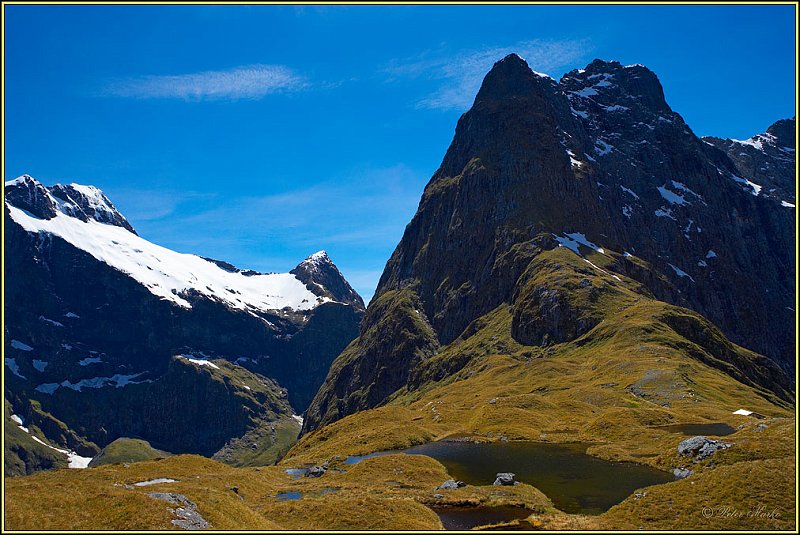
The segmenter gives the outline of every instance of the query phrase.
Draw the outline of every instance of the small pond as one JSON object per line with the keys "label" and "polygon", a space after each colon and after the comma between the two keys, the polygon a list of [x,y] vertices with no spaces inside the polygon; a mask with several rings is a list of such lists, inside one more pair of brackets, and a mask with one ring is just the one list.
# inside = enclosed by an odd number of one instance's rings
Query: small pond
{"label": "small pond", "polygon": [[395,451],[348,458],[347,463],[352,464],[374,456],[395,453],[418,454],[430,456],[443,464],[452,477],[472,485],[492,485],[498,472],[512,472],[516,474],[516,480],[533,485],[550,498],[556,507],[567,513],[600,514],[624,500],[637,489],[674,480],[673,475],[643,464],[607,461],[587,454],[588,445],[577,443],[555,444],[519,441],[509,442],[477,443],[462,441],[440,441],[419,445],[399,452]]}
{"label": "small pond", "polygon": [[275,497],[279,501],[298,500],[302,498],[302,494],[298,492],[278,492]]}

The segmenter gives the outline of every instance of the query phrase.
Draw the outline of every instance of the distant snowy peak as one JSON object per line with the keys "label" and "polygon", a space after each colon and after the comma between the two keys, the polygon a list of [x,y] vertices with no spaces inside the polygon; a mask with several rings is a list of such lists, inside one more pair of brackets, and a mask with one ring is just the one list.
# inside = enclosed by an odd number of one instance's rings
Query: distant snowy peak
{"label": "distant snowy peak", "polygon": [[272,311],[307,311],[330,300],[356,304],[363,308],[363,303],[324,252],[312,255],[290,273],[262,273],[240,270],[225,262],[173,251],[140,238],[106,196],[97,188],[75,184],[54,186],[48,189],[27,174],[5,183],[5,197],[8,214],[12,220],[28,233],[55,236],[132,278],[158,297],[184,308],[191,308],[197,299],[206,299],[218,302],[231,309],[243,311],[255,316]]}
{"label": "distant snowy peak", "polygon": [[49,219],[55,216],[58,212],[57,208],[58,204],[49,192],[47,188],[29,175],[23,175],[13,180],[5,182],[4,189],[4,194],[6,202],[28,212],[34,216],[43,219]]}
{"label": "distant snowy peak", "polygon": [[736,144],[740,150],[748,149],[750,150],[754,149],[761,152],[767,153],[771,153],[780,157],[782,152],[785,159],[793,157],[796,142],[795,133],[795,118],[783,119],[774,123],[764,132],[743,140],[718,138],[713,136],[707,136],[703,138],[706,143],[720,147],[725,144]]}
{"label": "distant snowy peak", "polygon": [[135,231],[122,214],[118,212],[109,199],[96,187],[77,184],[62,185],[58,184],[48,189],[34,178],[26,174],[5,183],[5,200],[9,204],[21,209],[41,219],[50,220],[59,213],[87,222],[91,219],[102,223],[121,227],[135,234]]}
{"label": "distant snowy peak", "polygon": [[795,146],[796,142],[795,129],[795,118],[781,119],[774,123],[764,132],[743,140],[727,139],[710,136],[702,138],[705,143],[726,153],[738,171],[738,176],[732,176],[733,180],[740,183],[745,191],[753,191],[757,189],[761,196],[771,198],[785,207],[795,204],[796,191],[795,178],[796,169]]}
{"label": "distant snowy peak", "polygon": [[795,118],[780,120],[770,126],[765,133],[758,134],[745,140],[741,140],[731,139],[732,142],[742,145],[746,145],[763,152],[771,148],[793,153],[795,149]]}
{"label": "distant snowy peak", "polygon": [[362,299],[350,285],[324,250],[321,250],[309,256],[289,273],[292,274],[305,284],[308,290],[319,296],[328,298],[335,301],[349,304],[358,309],[366,308]]}
{"label": "distant snowy peak", "polygon": [[317,270],[317,271],[331,268],[331,267],[335,268],[335,266],[325,250],[321,250],[308,257],[299,264],[298,267],[303,266],[311,270]]}
{"label": "distant snowy peak", "polygon": [[759,134],[745,140],[740,140],[732,139],[730,140],[741,145],[746,145],[751,146],[758,150],[763,151],[765,150],[765,146],[770,146],[778,148],[782,148],[788,150],[794,150],[794,148],[786,145],[781,145],[777,137],[769,133],[765,133],[763,134]]}
{"label": "distant snowy peak", "polygon": [[777,141],[778,146],[790,149],[794,151],[796,143],[796,121],[795,117],[788,119],[782,119],[775,122],[767,129],[767,133],[774,137]]}

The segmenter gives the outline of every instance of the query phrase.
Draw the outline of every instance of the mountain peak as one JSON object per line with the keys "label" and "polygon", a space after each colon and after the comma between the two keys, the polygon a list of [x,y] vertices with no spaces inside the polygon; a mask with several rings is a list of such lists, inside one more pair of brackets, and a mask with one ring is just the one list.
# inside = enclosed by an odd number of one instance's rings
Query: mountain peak
{"label": "mountain peak", "polygon": [[29,175],[25,174],[13,180],[5,182],[4,193],[6,203],[28,212],[36,217],[43,219],[50,219],[56,216],[58,212],[57,208],[57,204],[50,194],[47,188],[34,178]]}
{"label": "mountain peak", "polygon": [[106,224],[122,227],[136,235],[133,228],[100,189],[93,186],[87,186],[73,183],[68,185],[57,184],[49,188],[31,176],[23,173],[19,178],[5,182],[5,201],[10,205],[23,210],[40,219],[48,220],[61,214],[86,222],[90,219]]}
{"label": "mountain peak", "polygon": [[307,263],[316,265],[324,263],[333,263],[325,250],[321,250],[309,256],[302,262],[303,264]]}
{"label": "mountain peak", "polygon": [[4,182],[5,187],[18,186],[24,184],[40,184],[37,180],[28,174],[24,174],[14,179]]}
{"label": "mountain peak", "polygon": [[768,128],[766,133],[775,137],[777,145],[783,147],[794,149],[796,141],[795,128],[795,117],[786,119],[782,119],[774,123]]}
{"label": "mountain peak", "polygon": [[599,70],[616,69],[622,67],[620,62],[616,60],[607,60],[596,58],[588,65],[587,64],[586,70],[592,69],[593,70]]}
{"label": "mountain peak", "polygon": [[321,250],[309,256],[290,272],[299,280],[304,283],[309,290],[317,295],[330,298],[336,301],[353,305],[356,309],[363,310],[365,306],[362,299],[350,285],[324,250]]}
{"label": "mountain peak", "polygon": [[560,81],[562,88],[570,95],[575,95],[585,98],[589,97],[603,105],[623,105],[648,110],[655,113],[666,113],[671,110],[666,102],[662,86],[656,74],[645,66],[640,64],[623,66],[619,61],[596,59],[582,69],[575,69],[565,74]]}
{"label": "mountain peak", "polygon": [[495,63],[484,79],[474,102],[497,100],[517,96],[524,97],[536,92],[542,81],[547,81],[552,84],[552,79],[547,75],[533,71],[525,60],[517,54],[511,53]]}
{"label": "mountain peak", "polygon": [[500,65],[516,65],[523,69],[530,69],[530,68],[526,60],[516,53],[510,53],[500,60],[495,63],[495,66]]}

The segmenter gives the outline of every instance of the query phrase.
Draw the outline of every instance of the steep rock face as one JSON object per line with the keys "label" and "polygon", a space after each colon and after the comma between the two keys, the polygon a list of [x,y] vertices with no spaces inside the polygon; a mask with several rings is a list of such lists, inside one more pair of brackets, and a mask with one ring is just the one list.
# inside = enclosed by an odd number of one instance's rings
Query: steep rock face
{"label": "steep rock face", "polygon": [[[587,296],[577,309],[572,298],[535,281],[542,266],[529,268],[532,259],[547,250],[562,246],[577,252],[617,250],[608,269],[639,281],[641,294],[697,311],[719,326],[730,340],[771,358],[787,371],[793,373],[794,224],[795,210],[773,196],[761,195],[726,154],[695,136],[680,116],[669,108],[657,76],[645,67],[595,60],[584,69],[571,71],[558,82],[532,71],[521,58],[513,54],[496,63],[487,75],[471,109],[459,119],[455,135],[441,165],[427,185],[417,211],[388,262],[373,302],[400,290],[418,301],[440,345],[463,339],[472,322],[506,302],[512,304],[512,335],[522,344],[547,345],[573,340],[590,330],[599,320],[587,310],[595,291],[578,283],[568,292]],[[329,407],[334,399],[345,399],[361,385],[356,384],[333,395],[330,388],[320,390],[311,408]],[[337,359],[325,383],[345,386]],[[309,416],[306,431],[331,418]],[[340,416],[382,403],[373,401],[340,412]],[[393,358],[405,372],[412,360],[407,356]],[[783,381],[764,380],[785,393]],[[352,350],[339,358],[354,366]],[[780,150],[783,158],[794,154]]]}
{"label": "steep rock face", "polygon": [[736,342],[767,355],[789,369],[792,361],[794,336],[792,330],[771,328],[772,322],[791,325],[794,269],[794,209],[769,196],[759,195],[739,174],[734,162],[695,136],[677,113],[670,110],[657,77],[647,68],[597,60],[582,70],[569,72],[559,83],[533,73],[519,57],[512,55],[497,63],[488,74],[471,110],[462,116],[443,162],[426,188],[419,208],[388,264],[376,293],[409,285],[417,291],[441,342],[453,341],[471,320],[509,298],[518,274],[518,265],[507,272],[496,262],[505,252],[545,231],[558,236],[579,231],[596,244],[634,253],[664,275],[650,288],[658,298],[695,309],[716,323]]}
{"label": "steep rock face", "polygon": [[[207,365],[200,365],[180,356],[170,360],[166,373],[154,379],[133,378],[125,387],[83,388],[79,391],[66,387],[58,387],[51,393],[39,397],[43,410],[60,415],[60,419],[72,429],[96,443],[106,445],[123,436],[136,436],[145,438],[155,447],[176,453],[197,453],[208,456],[212,455],[232,437],[240,436],[261,420],[274,421],[292,414],[285,390],[271,380],[222,361],[201,361]],[[113,412],[113,418],[109,418],[109,412]]]}
{"label": "steep rock face", "polygon": [[604,216],[600,211],[584,208],[597,204],[596,186],[585,178],[587,168],[580,162],[586,143],[586,134],[580,123],[570,114],[567,102],[557,94],[553,79],[534,74],[518,56],[509,56],[497,64],[487,76],[472,109],[459,120],[455,137],[442,163],[426,188],[418,210],[389,261],[378,286],[378,293],[410,284],[423,300],[423,307],[442,343],[452,342],[472,319],[494,308],[509,297],[517,277],[526,264],[503,256],[516,244],[527,242],[539,233],[537,227],[541,221],[553,220],[556,225],[566,227],[582,213],[588,215],[593,226],[602,224]]}
{"label": "steep rock face", "polygon": [[[735,163],[695,136],[680,116],[667,107],[655,75],[641,65],[628,66],[596,60],[583,70],[567,73],[561,82],[572,105],[595,140],[594,154],[601,174],[597,177],[603,202],[613,223],[605,228],[592,230],[598,242],[637,254],[665,276],[674,289],[655,284],[649,287],[659,299],[694,309],[720,326],[732,341],[771,357],[793,375],[794,332],[774,325],[792,325],[794,286],[794,209],[747,180]],[[794,155],[780,151],[779,159],[789,158],[794,169]]]}
{"label": "steep rock face", "polygon": [[[329,258],[305,281],[291,274],[262,274],[238,269],[224,262],[207,260],[191,255],[180,255],[140,239],[99,189],[79,185],[46,187],[26,175],[6,184],[5,224],[6,312],[6,398],[13,400],[18,412],[30,399],[43,404],[57,418],[82,430],[78,433],[102,446],[120,436],[141,436],[171,451],[210,453],[220,440],[240,436],[252,423],[250,418],[235,414],[236,388],[221,388],[201,394],[216,397],[207,410],[227,407],[228,413],[196,413],[186,407],[175,413],[166,410],[175,393],[151,388],[171,372],[173,355],[185,354],[199,359],[216,358],[230,360],[238,368],[276,379],[288,391],[287,412],[303,412],[323,380],[331,362],[357,334],[364,304],[343,278]],[[125,403],[146,396],[166,420],[163,426],[147,423],[148,416]],[[174,421],[191,415],[185,426],[195,426],[210,436],[196,436]],[[69,385],[56,390],[57,404],[44,385]],[[79,414],[74,408],[88,403],[87,413]],[[203,426],[215,426],[220,434],[202,430]],[[68,444],[46,435],[64,448]],[[314,261],[312,256],[296,269]],[[258,422],[275,415],[263,414]]]}
{"label": "steep rock face", "polygon": [[411,370],[423,360],[433,355],[438,346],[434,333],[419,309],[421,304],[415,294],[406,290],[387,292],[371,305],[362,325],[360,336],[346,348],[333,364],[324,383],[309,407],[303,429],[311,430],[358,411],[378,406],[385,401],[390,394],[407,383]]}
{"label": "steep rock face", "polygon": [[28,175],[24,175],[16,179],[5,183],[4,190],[6,202],[25,210],[37,217],[43,219],[50,219],[56,216],[58,212],[54,200],[45,187],[37,181]]}

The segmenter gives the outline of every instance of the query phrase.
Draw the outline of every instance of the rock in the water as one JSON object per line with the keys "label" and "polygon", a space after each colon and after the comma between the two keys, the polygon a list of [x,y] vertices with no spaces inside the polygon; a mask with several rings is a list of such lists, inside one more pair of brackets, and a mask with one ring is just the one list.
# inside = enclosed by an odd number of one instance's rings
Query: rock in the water
{"label": "rock in the water", "polygon": [[709,439],[703,436],[697,436],[685,440],[678,445],[678,453],[685,456],[693,456],[698,461],[708,458],[720,449],[726,449],[730,447],[730,444]]}
{"label": "rock in the water", "polygon": [[694,471],[681,467],[679,468],[673,468],[672,472],[676,479],[683,479],[688,477],[692,475]]}
{"label": "rock in the water", "polygon": [[494,485],[510,486],[515,484],[515,473],[497,473],[496,478],[493,484]]}
{"label": "rock in the water", "polygon": [[306,474],[305,473],[306,477],[321,477],[327,471],[327,467],[323,465],[317,465],[310,468]]}

